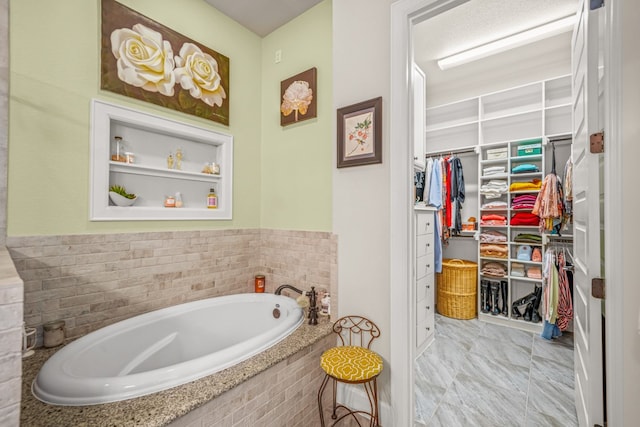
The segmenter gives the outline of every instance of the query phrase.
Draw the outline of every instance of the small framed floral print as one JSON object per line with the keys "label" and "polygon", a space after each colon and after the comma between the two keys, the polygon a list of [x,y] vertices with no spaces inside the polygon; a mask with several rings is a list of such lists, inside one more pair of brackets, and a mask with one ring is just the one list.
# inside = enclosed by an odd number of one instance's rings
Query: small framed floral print
{"label": "small framed floral print", "polygon": [[379,97],[341,108],[337,110],[337,168],[344,167],[382,163],[382,97]]}

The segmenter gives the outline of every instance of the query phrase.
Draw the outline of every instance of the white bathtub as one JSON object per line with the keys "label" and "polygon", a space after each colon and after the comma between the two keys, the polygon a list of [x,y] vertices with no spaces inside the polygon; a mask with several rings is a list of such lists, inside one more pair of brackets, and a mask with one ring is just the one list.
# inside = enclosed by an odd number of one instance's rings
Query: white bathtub
{"label": "white bathtub", "polygon": [[[295,330],[303,321],[303,312],[293,298],[271,294],[255,294],[251,293],[220,297],[187,303],[137,316],[100,329],[68,344],[55,353],[42,367],[32,385],[32,391],[36,398],[46,403],[69,406],[98,404],[124,400],[160,391],[196,380],[234,365],[274,345]],[[278,307],[280,318],[275,318],[273,312]]]}

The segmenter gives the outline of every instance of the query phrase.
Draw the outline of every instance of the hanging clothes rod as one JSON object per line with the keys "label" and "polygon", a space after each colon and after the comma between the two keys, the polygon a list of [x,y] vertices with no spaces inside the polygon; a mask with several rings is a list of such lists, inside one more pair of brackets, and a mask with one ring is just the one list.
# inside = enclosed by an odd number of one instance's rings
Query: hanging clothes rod
{"label": "hanging clothes rod", "polygon": [[425,158],[433,157],[437,157],[437,156],[449,154],[450,155],[457,155],[471,153],[476,153],[477,155],[477,148],[478,147],[474,146],[472,147],[468,147],[457,149],[451,150],[447,150],[435,151],[426,153]]}

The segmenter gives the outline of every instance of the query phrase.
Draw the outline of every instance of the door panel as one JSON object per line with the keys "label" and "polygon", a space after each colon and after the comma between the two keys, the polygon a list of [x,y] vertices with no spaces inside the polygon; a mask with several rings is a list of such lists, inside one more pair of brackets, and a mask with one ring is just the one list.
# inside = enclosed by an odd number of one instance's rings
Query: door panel
{"label": "door panel", "polygon": [[572,39],[573,111],[573,136],[572,157],[573,161],[574,225],[574,339],[575,400],[579,426],[604,425],[603,406],[601,302],[591,296],[591,279],[601,275],[601,179],[602,171],[600,159],[601,155],[591,154],[589,150],[589,135],[599,130],[598,105],[598,11],[591,12],[587,1],[582,0],[579,7],[578,18]]}

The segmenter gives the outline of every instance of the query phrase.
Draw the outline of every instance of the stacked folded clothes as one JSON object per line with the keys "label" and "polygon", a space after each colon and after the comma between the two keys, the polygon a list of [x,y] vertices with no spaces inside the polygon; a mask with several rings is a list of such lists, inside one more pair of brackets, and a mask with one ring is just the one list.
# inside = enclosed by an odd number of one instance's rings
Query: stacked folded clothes
{"label": "stacked folded clothes", "polygon": [[532,164],[520,164],[520,165],[513,167],[511,171],[513,174],[522,173],[526,173],[539,172],[539,168],[536,165]]}
{"label": "stacked folded clothes", "polygon": [[539,235],[527,233],[520,233],[513,239],[515,242],[522,243],[541,243],[543,238]]}
{"label": "stacked folded clothes", "polygon": [[538,216],[533,214],[529,212],[518,212],[512,216],[510,222],[511,225],[536,226],[539,225],[540,219]]}
{"label": "stacked folded clothes", "polygon": [[528,268],[526,273],[528,278],[537,279],[541,279],[542,277],[541,268],[537,266],[533,266]]}
{"label": "stacked folded clothes", "polygon": [[542,182],[541,180],[537,178],[527,182],[524,181],[520,182],[513,182],[508,189],[512,192],[517,191],[527,191],[532,190],[530,191],[540,190]]}
{"label": "stacked folded clothes", "polygon": [[497,277],[502,277],[506,276],[507,272],[506,270],[506,266],[498,262],[487,262],[482,265],[481,274],[486,276]]}
{"label": "stacked folded clothes", "polygon": [[484,203],[481,207],[481,209],[485,209],[483,210],[490,209],[499,210],[508,208],[507,207],[507,203],[504,201],[500,201],[495,200]]}
{"label": "stacked folded clothes", "polygon": [[503,215],[491,214],[481,215],[480,225],[506,225],[507,223],[507,217]]}
{"label": "stacked folded clothes", "polygon": [[507,245],[502,244],[486,243],[480,243],[480,256],[496,258],[508,258],[508,249]]}
{"label": "stacked folded clothes", "polygon": [[524,265],[520,263],[512,262],[511,265],[511,275],[514,276],[519,277],[523,277],[525,276],[525,272]]}
{"label": "stacked folded clothes", "polygon": [[504,166],[491,166],[493,167],[488,167],[483,169],[483,176],[489,176],[496,175],[505,174],[506,170]]}
{"label": "stacked folded clothes", "polygon": [[512,199],[512,203],[511,208],[518,210],[532,210],[536,202],[537,196],[533,194],[521,194],[516,196]]}
{"label": "stacked folded clothes", "polygon": [[484,230],[480,235],[480,242],[487,243],[507,243],[507,234],[494,230]]}
{"label": "stacked folded clothes", "polygon": [[491,180],[487,183],[482,185],[480,189],[480,194],[484,195],[487,199],[491,199],[498,198],[503,194],[505,194],[508,190],[508,184],[506,180]]}

